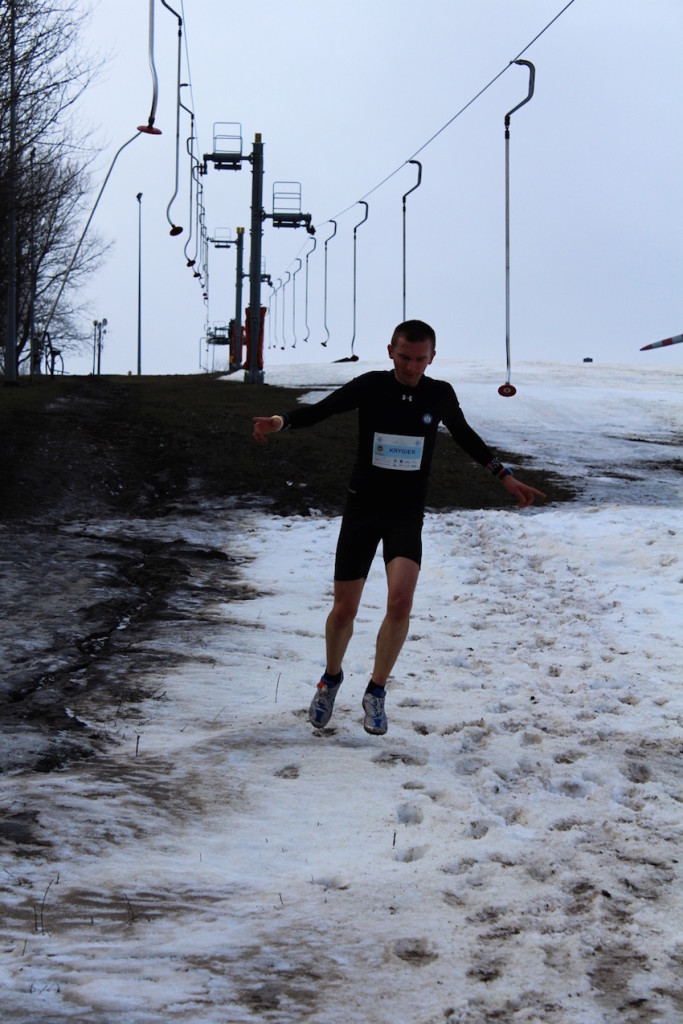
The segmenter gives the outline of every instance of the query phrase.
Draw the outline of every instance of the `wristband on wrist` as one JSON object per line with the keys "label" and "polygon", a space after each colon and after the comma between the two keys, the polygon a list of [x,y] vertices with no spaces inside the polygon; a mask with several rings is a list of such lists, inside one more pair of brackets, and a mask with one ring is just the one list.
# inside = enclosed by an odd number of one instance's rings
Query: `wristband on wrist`
{"label": "wristband on wrist", "polygon": [[488,463],[486,467],[489,472],[497,478],[502,480],[504,477],[512,475],[512,471],[501,463],[500,459],[496,456]]}
{"label": "wristband on wrist", "polygon": [[285,414],[278,414],[280,419],[281,419],[282,423],[280,430],[284,431],[289,429],[290,427],[289,417]]}

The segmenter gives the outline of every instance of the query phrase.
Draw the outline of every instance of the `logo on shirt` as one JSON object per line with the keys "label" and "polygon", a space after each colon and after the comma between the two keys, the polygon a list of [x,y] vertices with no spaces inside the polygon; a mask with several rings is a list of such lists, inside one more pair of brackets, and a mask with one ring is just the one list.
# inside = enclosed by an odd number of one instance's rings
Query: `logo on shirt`
{"label": "logo on shirt", "polygon": [[433,417],[431,413],[426,413],[422,416],[422,420],[425,425],[428,425],[432,423],[433,419]]}

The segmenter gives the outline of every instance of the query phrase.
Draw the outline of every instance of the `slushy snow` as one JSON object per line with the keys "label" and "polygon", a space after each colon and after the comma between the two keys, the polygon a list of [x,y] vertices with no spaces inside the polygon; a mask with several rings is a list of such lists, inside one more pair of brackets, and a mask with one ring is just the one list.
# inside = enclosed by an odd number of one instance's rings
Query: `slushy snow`
{"label": "slushy snow", "polygon": [[[307,721],[307,708],[324,663],[323,626],[331,601],[333,556],[339,522],[319,515],[280,519],[261,511],[213,507],[157,522],[122,520],[71,525],[91,537],[127,533],[217,546],[237,560],[246,589],[240,601],[218,601],[213,590],[181,621],[160,621],[154,635],[140,640],[140,653],[169,652],[175,661],[161,676],[135,680],[153,694],[130,720],[115,715],[97,725],[113,737],[107,754],[50,774],[16,772],[0,780],[3,812],[29,809],[39,817],[45,850],[2,849],[2,1021],[245,1024],[250,1021],[328,1024],[523,1024],[675,1024],[683,1019],[681,857],[682,486],[670,460],[682,457],[681,368],[520,366],[513,400],[498,397],[499,372],[473,363],[438,366],[429,371],[453,381],[469,422],[487,439],[573,478],[580,491],[577,502],[528,510],[427,512],[424,561],[408,638],[387,691],[388,735],[366,736],[360,708],[386,594],[379,555],[368,581],[330,728],[316,733]],[[370,366],[284,367],[268,376],[270,383],[333,387]]]}

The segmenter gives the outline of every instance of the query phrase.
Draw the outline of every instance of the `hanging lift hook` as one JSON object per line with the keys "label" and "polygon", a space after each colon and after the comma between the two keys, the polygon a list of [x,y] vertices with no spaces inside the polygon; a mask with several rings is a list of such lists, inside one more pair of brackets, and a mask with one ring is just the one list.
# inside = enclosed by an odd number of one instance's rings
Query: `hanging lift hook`
{"label": "hanging lift hook", "polygon": [[292,349],[296,348],[297,337],[296,332],[296,274],[301,270],[303,263],[300,257],[295,257],[297,264],[298,262],[298,267],[292,272],[292,314],[293,339]]}
{"label": "hanging lift hook", "polygon": [[317,246],[317,239],[314,235],[311,240],[313,242],[313,246],[306,254],[305,258],[306,262],[305,283],[305,320],[306,334],[304,337],[304,342],[308,342],[310,335],[310,330],[308,322],[308,307],[309,285],[309,257],[315,250]]}
{"label": "hanging lift hook", "polygon": [[139,132],[152,135],[158,135],[162,134],[160,129],[154,127],[154,123],[158,99],[158,79],[154,59],[154,0],[150,0],[149,5],[149,62],[152,78],[152,103],[147,125],[139,125],[137,129]]}
{"label": "hanging lift hook", "polygon": [[267,309],[268,327],[268,349],[272,349],[272,317],[271,308],[274,291],[274,287],[271,280],[270,285],[271,293],[268,299]]}
{"label": "hanging lift hook", "polygon": [[356,305],[357,283],[357,267],[356,248],[357,230],[361,225],[367,221],[369,212],[369,205],[365,200],[360,200],[358,205],[363,205],[365,209],[364,217],[354,226],[353,235],[353,333],[351,343],[351,360],[356,361],[358,357],[354,355],[354,347],[356,335]]}
{"label": "hanging lift hook", "polygon": [[505,119],[505,127],[509,129],[511,115],[531,100],[534,93],[535,83],[535,67],[532,62],[524,59],[517,59],[511,63],[529,67],[529,78],[528,93],[526,97],[506,114]]}
{"label": "hanging lift hook", "polygon": [[281,349],[285,351],[286,345],[285,318],[286,312],[286,287],[291,278],[291,273],[288,271],[283,272],[287,275],[287,280],[283,283],[282,290],[282,342]]}
{"label": "hanging lift hook", "polygon": [[282,279],[278,277],[278,283],[273,292],[274,308],[274,318],[273,325],[275,345],[277,349],[279,340],[278,335],[278,326],[277,322],[278,316],[278,293],[282,285]]}
{"label": "hanging lift hook", "polygon": [[181,105],[180,94],[181,84],[180,80],[181,74],[182,40],[182,18],[165,0],[161,0],[162,5],[176,17],[178,22],[178,45],[177,68],[176,109],[176,136],[175,159],[175,185],[173,194],[168,204],[166,212],[167,220],[171,226],[169,234],[176,237],[182,233],[183,228],[174,223],[170,214],[171,208],[178,194],[179,180],[179,156],[180,134],[180,109]]}
{"label": "hanging lift hook", "polygon": [[[194,225],[195,237],[194,258],[188,258],[188,267],[195,267],[199,258],[200,213],[203,206],[203,186],[201,181],[195,174],[200,171],[200,162],[197,160],[193,169],[193,174],[195,175],[196,191]],[[193,276],[198,279],[201,276],[198,270],[193,270]]]}
{"label": "hanging lift hook", "polygon": [[322,347],[327,347],[330,337],[330,333],[327,324],[328,270],[328,242],[336,235],[337,229],[337,222],[332,219],[328,222],[333,225],[334,229],[331,235],[325,240],[324,249],[324,328],[326,333],[326,337],[325,341],[321,342]]}
{"label": "hanging lift hook", "polygon": [[405,193],[402,197],[403,225],[403,318],[404,323],[406,319],[406,202],[407,196],[417,189],[420,186],[422,178],[422,166],[421,162],[415,159],[409,159],[408,163],[417,165],[418,171],[418,178],[416,184]]}
{"label": "hanging lift hook", "polygon": [[529,60],[519,59],[512,63],[529,67],[529,83],[527,96],[507,113],[504,120],[505,134],[505,241],[506,307],[506,361],[507,367],[506,382],[498,388],[498,393],[504,397],[510,397],[516,395],[516,388],[510,383],[511,369],[510,324],[510,235],[509,194],[509,155],[510,119],[512,114],[526,104],[533,97],[535,82],[535,67]]}
{"label": "hanging lift hook", "polygon": [[[181,102],[179,90],[179,106],[189,114],[190,118],[190,134],[186,141],[186,151],[190,158],[190,184],[189,207],[189,233],[183,250],[187,262],[186,265],[192,267],[194,263],[189,254],[189,247],[191,243],[193,232],[193,204],[194,182],[194,163],[200,164],[198,160],[194,155],[195,125],[195,118],[194,111]],[[190,83],[181,83],[179,89],[186,87]]]}

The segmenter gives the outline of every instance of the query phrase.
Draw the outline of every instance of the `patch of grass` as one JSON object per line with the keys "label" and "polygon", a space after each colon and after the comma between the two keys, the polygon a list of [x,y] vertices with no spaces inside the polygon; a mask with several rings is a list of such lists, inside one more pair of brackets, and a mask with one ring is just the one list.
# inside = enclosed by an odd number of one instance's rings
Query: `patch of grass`
{"label": "patch of grass", "polygon": [[[0,477],[2,481],[1,519],[70,516],[114,511],[159,516],[189,497],[230,498],[252,503],[262,501],[265,507],[280,514],[307,514],[311,507],[333,515],[342,510],[356,446],[356,418],[354,413],[332,418],[312,428],[273,437],[265,446],[251,440],[251,417],[293,409],[301,392],[292,389],[221,381],[216,375],[200,375],[153,377],[53,377],[0,390]],[[448,436],[438,438],[427,505],[435,509],[506,507],[512,503],[498,483],[460,451]],[[524,479],[547,493],[550,501],[570,500],[574,493],[559,478],[525,468]],[[519,465],[524,459],[512,452],[500,452],[506,461]]]}

